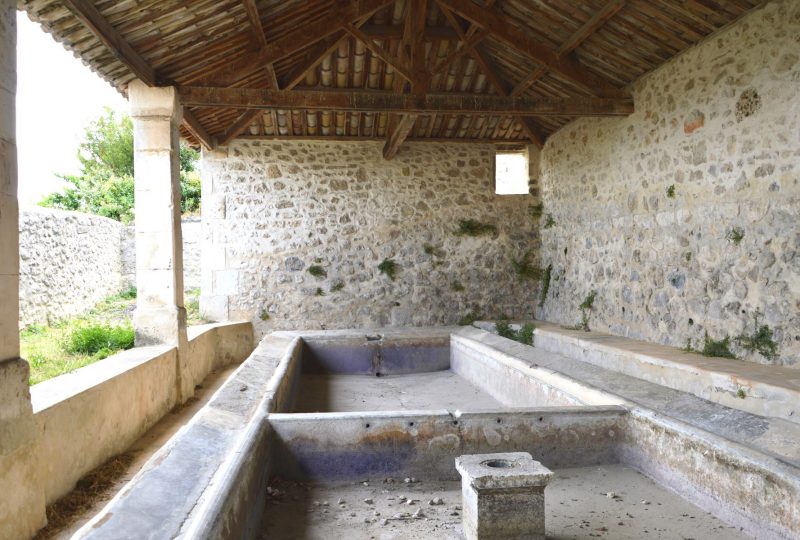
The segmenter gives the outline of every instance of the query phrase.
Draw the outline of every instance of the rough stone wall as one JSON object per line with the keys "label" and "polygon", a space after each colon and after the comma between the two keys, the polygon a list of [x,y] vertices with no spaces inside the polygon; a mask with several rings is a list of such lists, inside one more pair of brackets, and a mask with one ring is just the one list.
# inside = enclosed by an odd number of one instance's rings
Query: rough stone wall
{"label": "rough stone wall", "polygon": [[[194,288],[199,288],[201,283],[201,274],[200,267],[202,231],[200,217],[183,217],[182,222],[183,252],[184,266],[184,285],[185,289]],[[136,262],[135,227],[131,225],[124,228],[122,232],[122,250],[123,280],[126,286],[136,284]]]}
{"label": "rough stone wall", "polygon": [[116,221],[93,215],[49,209],[29,208],[20,212],[20,325],[24,327],[33,323],[42,324],[86,311],[107,296],[117,293],[123,288],[120,238],[124,226]]}
{"label": "rough stone wall", "polygon": [[[204,154],[202,169],[204,242],[201,311],[212,320],[253,320],[259,336],[272,329],[298,328],[302,329],[454,324],[475,305],[483,316],[532,316],[533,285],[516,276],[510,260],[536,248],[535,223],[527,209],[535,200],[530,196],[499,196],[494,193],[492,146],[419,143],[406,145],[394,160],[386,161],[381,157],[381,142],[285,142],[240,140],[233,142],[227,150]],[[474,237],[456,236],[457,223],[464,218],[497,224],[497,235]],[[378,265],[389,257],[400,266],[394,282],[378,271]],[[322,266],[328,276],[317,278],[307,272],[312,265]],[[424,252],[426,243],[433,248],[433,254]]]}
{"label": "rough stone wall", "polygon": [[[579,305],[592,288],[598,292],[590,318],[591,328],[682,347],[691,338],[695,346],[701,345],[705,331],[714,339],[754,332],[753,313],[759,309],[779,345],[779,356],[772,363],[800,366],[800,2],[785,0],[770,3],[633,84],[636,112],[625,119],[579,119],[549,139],[542,154],[542,196],[546,213],[551,213],[556,225],[542,230],[541,264],[552,263],[554,270],[548,298],[539,317],[571,325],[580,320]],[[758,354],[749,354],[732,343],[736,355],[754,361],[771,362]],[[736,243],[737,231],[744,236]]]}

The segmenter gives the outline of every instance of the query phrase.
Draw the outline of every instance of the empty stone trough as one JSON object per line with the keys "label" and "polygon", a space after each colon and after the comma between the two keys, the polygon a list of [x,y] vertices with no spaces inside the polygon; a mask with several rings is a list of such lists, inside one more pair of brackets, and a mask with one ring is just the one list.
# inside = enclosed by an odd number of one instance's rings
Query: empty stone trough
{"label": "empty stone trough", "polygon": [[[595,366],[569,371],[581,362],[510,341],[474,327],[355,331],[276,332],[267,336],[201,412],[165,446],[97,518],[83,528],[78,537],[105,538],[177,537],[200,538],[332,538],[346,530],[349,538],[462,538],[460,487],[455,458],[468,455],[525,452],[555,474],[545,493],[548,534],[561,534],[584,519],[612,537],[637,537],[647,528],[713,538],[795,538],[800,532],[800,459],[730,437],[682,418],[667,416],[630,396],[603,388]],[[661,502],[648,507],[640,492]],[[710,415],[719,405],[708,402]],[[622,512],[624,504],[640,505]]]}

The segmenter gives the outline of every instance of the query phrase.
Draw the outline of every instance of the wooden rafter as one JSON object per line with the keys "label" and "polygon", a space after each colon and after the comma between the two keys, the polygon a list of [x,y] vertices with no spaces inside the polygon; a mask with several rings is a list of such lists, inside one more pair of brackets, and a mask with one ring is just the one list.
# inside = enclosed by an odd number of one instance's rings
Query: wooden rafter
{"label": "wooden rafter", "polygon": [[414,84],[414,75],[410,66],[400,57],[396,57],[374,42],[373,39],[362,32],[352,24],[347,24],[344,28],[346,32],[363,43],[367,48],[393,68],[408,81]]}
{"label": "wooden rafter", "polygon": [[124,64],[141,80],[149,86],[155,86],[159,81],[155,71],[144,58],[135,51],[127,41],[105,18],[95,6],[93,2],[78,0],[64,0],[63,4],[103,43],[116,58]]}
{"label": "wooden rafter", "polygon": [[444,0],[439,0],[441,4],[473,23],[480,26],[496,39],[546,67],[592,94],[608,97],[621,97],[624,93],[603,79],[589,72],[570,56],[559,57],[556,53],[529,36],[526,32],[500,18],[493,12],[470,1]]}
{"label": "wooden rafter", "polygon": [[[123,36],[111,25],[92,3],[78,0],[65,0],[64,3],[75,15],[109,50],[141,80],[149,86],[154,86],[162,82],[156,71],[140,54],[136,52]],[[187,130],[201,142],[207,149],[215,148],[215,142],[193,114],[188,109],[184,109],[182,123]]]}
{"label": "wooden rafter", "polygon": [[205,81],[213,80],[217,83],[227,84],[255,71],[263,66],[277,62],[291,55],[301,51],[332,35],[341,32],[346,25],[355,21],[368,18],[378,10],[391,4],[395,0],[339,0],[333,12],[331,17],[322,17],[310,23],[302,25],[271,42],[263,49],[255,54],[246,56],[240,60],[223,67],[209,74]]}
{"label": "wooden rafter", "polygon": [[[410,63],[413,74],[411,91],[417,96],[423,96],[427,90],[428,76],[425,69],[425,56],[424,31],[427,12],[427,0],[411,0],[406,17],[405,32],[399,48],[401,56],[406,56]],[[395,156],[413,128],[418,116],[417,114],[406,114],[398,119],[394,117],[387,131],[387,140],[383,150],[383,157],[388,160]]]}
{"label": "wooden rafter", "polygon": [[[501,80],[483,52],[477,45],[467,45],[468,37],[450,10],[440,4],[440,9],[450,24],[454,29],[464,44],[481,68],[498,94],[502,96],[508,96],[509,93],[505,83]],[[530,119],[520,116],[515,116],[514,120],[519,123],[523,131],[533,144],[541,148],[545,139]]]}
{"label": "wooden rafter", "polygon": [[256,117],[262,114],[262,110],[255,109],[253,110],[248,110],[241,114],[220,138],[219,145],[224,146],[239,135],[252,124]]}
{"label": "wooden rafter", "polygon": [[251,109],[299,109],[362,112],[385,112],[427,114],[459,114],[463,115],[484,114],[535,116],[627,116],[633,112],[633,100],[629,98],[597,98],[589,97],[547,98],[509,97],[473,94],[427,94],[423,96],[380,91],[310,90],[276,91],[267,89],[200,87],[179,87],[178,91],[183,103],[188,106]]}
{"label": "wooden rafter", "polygon": [[207,131],[188,108],[184,108],[182,124],[206,149],[212,149],[216,147],[216,141]]}
{"label": "wooden rafter", "polygon": [[[259,51],[266,51],[268,44],[255,0],[242,0],[244,6],[248,17],[255,42]],[[267,74],[271,86],[275,89],[280,89],[272,62],[265,65],[264,69]]]}
{"label": "wooden rafter", "polygon": [[346,36],[345,32],[340,31],[317,44],[309,51],[298,65],[288,76],[284,77],[282,85],[283,89],[289,90],[300,84],[306,77],[309,71],[314,68],[328,56],[337,49],[341,40]]}
{"label": "wooden rafter", "polygon": [[[613,0],[608,3],[589,20],[564,43],[559,48],[556,53],[560,57],[569,54],[601,27],[606,22],[625,6],[625,0]],[[545,66],[539,66],[515,86],[511,93],[512,96],[518,96],[548,72]]]}

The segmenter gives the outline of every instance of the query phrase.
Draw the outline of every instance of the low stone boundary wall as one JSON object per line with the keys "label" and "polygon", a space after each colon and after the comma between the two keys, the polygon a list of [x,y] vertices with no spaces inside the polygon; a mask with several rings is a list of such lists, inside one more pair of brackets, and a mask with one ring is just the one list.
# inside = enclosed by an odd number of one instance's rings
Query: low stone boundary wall
{"label": "low stone boundary wall", "polygon": [[[39,434],[36,448],[46,503],[50,504],[71,491],[78,480],[113,456],[123,452],[178,403],[176,388],[176,348],[157,346],[131,349],[75,371],[49,380],[31,387],[31,398]],[[188,364],[192,368],[187,372],[194,384],[201,382],[209,372],[244,360],[253,348],[253,332],[251,323],[219,323],[190,329]]]}
{"label": "low stone boundary wall", "polygon": [[[134,227],[101,216],[39,207],[29,207],[21,210],[19,222],[20,262],[20,325],[43,324],[86,312],[103,299],[135,284],[136,276],[135,240]],[[182,220],[184,255],[184,283],[186,288],[200,288],[201,223],[198,217],[189,217]]]}

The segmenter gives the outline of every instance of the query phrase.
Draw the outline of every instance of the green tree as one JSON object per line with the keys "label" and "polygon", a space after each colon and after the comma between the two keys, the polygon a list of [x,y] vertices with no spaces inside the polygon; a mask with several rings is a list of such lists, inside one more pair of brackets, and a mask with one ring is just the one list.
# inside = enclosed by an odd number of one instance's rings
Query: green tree
{"label": "green tree", "polygon": [[[127,115],[117,116],[111,109],[106,109],[105,113],[86,128],[83,142],[79,146],[78,155],[81,171],[79,175],[60,175],[69,185],[60,193],[53,193],[45,197],[39,204],[43,206],[91,213],[129,223],[134,219],[134,169],[133,124]],[[200,178],[195,168],[200,152],[181,144],[180,155],[180,170],[182,194],[181,206],[182,212],[196,212],[200,205]]]}

